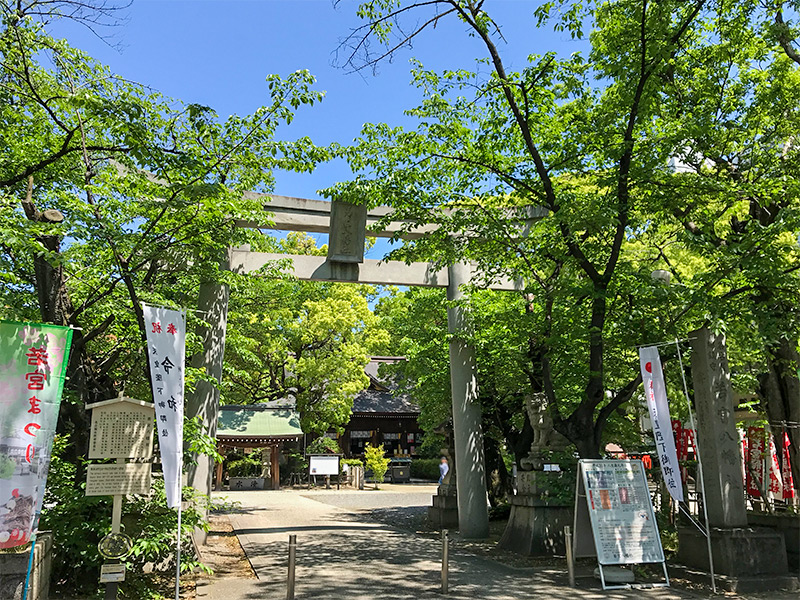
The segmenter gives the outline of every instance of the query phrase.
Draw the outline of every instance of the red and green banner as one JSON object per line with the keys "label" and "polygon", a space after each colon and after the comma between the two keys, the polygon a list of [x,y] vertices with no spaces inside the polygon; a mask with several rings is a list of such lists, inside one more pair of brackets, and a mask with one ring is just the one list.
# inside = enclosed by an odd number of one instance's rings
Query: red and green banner
{"label": "red and green banner", "polygon": [[0,321],[0,548],[10,548],[26,544],[35,532],[44,494],[52,447],[68,362],[72,333],[70,328],[46,324]]}

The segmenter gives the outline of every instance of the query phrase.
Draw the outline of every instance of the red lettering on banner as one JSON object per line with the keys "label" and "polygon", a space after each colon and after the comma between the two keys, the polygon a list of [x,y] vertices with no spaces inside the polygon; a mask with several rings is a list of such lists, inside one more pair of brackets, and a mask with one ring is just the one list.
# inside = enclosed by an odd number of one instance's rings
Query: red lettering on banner
{"label": "red lettering on banner", "polygon": [[45,348],[39,348],[31,347],[26,355],[28,358],[27,364],[31,366],[47,366],[48,353],[47,353]]}
{"label": "red lettering on banner", "polygon": [[29,390],[35,390],[39,391],[44,389],[44,385],[46,381],[46,375],[38,372],[32,373],[26,373],[26,379],[28,382],[28,386],[27,386]]}
{"label": "red lettering on banner", "polygon": [[27,412],[33,414],[37,414],[41,413],[41,408],[39,408],[39,403],[42,401],[34,395],[29,399],[30,407]]}

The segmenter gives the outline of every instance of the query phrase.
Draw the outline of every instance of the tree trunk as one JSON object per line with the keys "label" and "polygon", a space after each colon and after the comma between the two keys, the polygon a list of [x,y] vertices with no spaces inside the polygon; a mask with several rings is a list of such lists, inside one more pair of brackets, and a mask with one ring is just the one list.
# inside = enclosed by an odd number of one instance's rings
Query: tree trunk
{"label": "tree trunk", "polygon": [[779,454],[783,446],[783,433],[787,433],[791,444],[789,450],[793,478],[796,485],[800,484],[800,429],[786,425],[800,423],[800,378],[798,378],[798,367],[800,367],[800,355],[797,350],[795,342],[782,338],[779,343],[768,349],[767,372],[759,377],[761,399],[773,432]]}

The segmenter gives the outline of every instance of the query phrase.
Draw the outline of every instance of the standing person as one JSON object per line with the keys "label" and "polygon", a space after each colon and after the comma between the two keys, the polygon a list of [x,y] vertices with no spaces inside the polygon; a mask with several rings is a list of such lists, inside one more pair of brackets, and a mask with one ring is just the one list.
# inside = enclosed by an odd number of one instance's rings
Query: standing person
{"label": "standing person", "polygon": [[440,465],[439,464],[440,476],[438,482],[441,485],[445,477],[449,471],[449,466],[448,461],[446,457],[442,457]]}

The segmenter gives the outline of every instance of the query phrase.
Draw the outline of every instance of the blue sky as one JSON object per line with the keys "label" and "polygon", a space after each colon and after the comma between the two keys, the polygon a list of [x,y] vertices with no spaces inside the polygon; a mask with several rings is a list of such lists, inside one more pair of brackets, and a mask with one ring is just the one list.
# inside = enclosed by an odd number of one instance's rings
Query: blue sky
{"label": "blue sky", "polygon": [[[365,122],[410,123],[401,113],[421,100],[418,91],[410,85],[410,58],[419,58],[427,69],[470,68],[476,57],[486,55],[479,41],[468,36],[465,25],[450,17],[418,38],[413,48],[400,50],[392,63],[384,62],[377,73],[350,74],[332,64],[340,39],[360,23],[355,14],[357,1],[343,0],[336,8],[330,0],[133,0],[120,26],[104,30],[107,41],[100,40],[84,28],[64,22],[54,32],[108,65],[116,74],[150,86],[167,96],[212,107],[224,118],[232,113],[247,114],[268,101],[266,75],[273,73],[285,75],[299,69],[308,69],[317,79],[317,88],[327,92],[321,105],[301,109],[293,123],[279,132],[279,138],[290,139],[308,135],[319,145],[352,142]],[[553,50],[568,54],[579,49],[579,43],[569,39],[569,35],[536,28],[533,13],[537,3],[524,0],[487,0],[485,8],[501,26],[507,42],[499,44],[509,70],[523,67],[529,54]],[[316,191],[352,176],[345,162],[323,164],[312,174],[276,173],[276,194],[316,198]]]}

